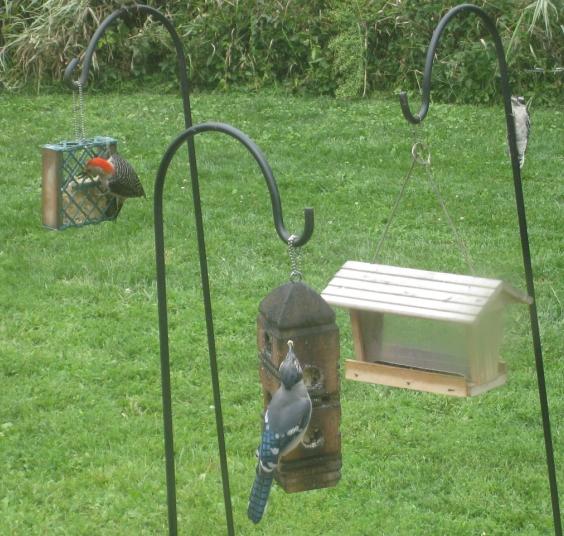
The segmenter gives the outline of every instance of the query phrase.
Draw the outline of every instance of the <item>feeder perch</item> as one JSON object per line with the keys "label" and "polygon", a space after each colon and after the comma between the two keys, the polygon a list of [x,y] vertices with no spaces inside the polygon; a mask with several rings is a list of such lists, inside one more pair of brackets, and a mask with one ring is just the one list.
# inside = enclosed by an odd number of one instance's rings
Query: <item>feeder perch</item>
{"label": "feeder perch", "polygon": [[279,384],[276,373],[287,352],[289,338],[294,341],[294,350],[300,362],[313,407],[311,420],[303,442],[280,461],[276,474],[277,480],[286,492],[296,492],[333,486],[339,481],[341,473],[340,409],[339,362],[339,331],[335,321],[335,313],[319,294],[301,282],[295,281],[279,287],[266,296],[260,304],[257,322],[257,338],[260,363],[260,377],[263,388],[265,410]]}
{"label": "feeder perch", "polygon": [[498,357],[502,338],[502,321],[504,305],[512,302],[531,303],[531,299],[500,280],[349,261],[341,268],[321,294],[328,303],[346,308],[350,313],[356,359],[346,361],[346,378],[365,382],[456,396],[473,396],[504,384],[506,380],[506,364]]}
{"label": "feeder perch", "polygon": [[96,137],[77,141],[63,141],[57,144],[49,144],[42,147],[43,170],[42,175],[42,219],[44,227],[59,230],[74,226],[78,227],[103,221],[116,219],[117,206],[115,198],[101,190],[99,181],[82,175],[87,160],[96,156],[108,157],[117,151],[117,140],[107,137]]}

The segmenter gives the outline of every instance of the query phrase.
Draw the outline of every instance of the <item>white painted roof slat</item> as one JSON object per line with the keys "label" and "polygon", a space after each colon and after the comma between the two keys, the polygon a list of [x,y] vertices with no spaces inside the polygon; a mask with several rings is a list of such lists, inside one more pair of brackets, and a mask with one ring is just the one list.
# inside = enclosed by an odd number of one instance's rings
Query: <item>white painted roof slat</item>
{"label": "white painted roof slat", "polygon": [[386,293],[373,292],[363,289],[345,288],[331,284],[323,291],[323,295],[348,297],[370,303],[378,303],[387,308],[392,308],[397,305],[411,307],[415,309],[427,309],[437,311],[461,313],[469,316],[476,317],[483,308],[480,306],[456,303],[438,300],[425,299]]}
{"label": "white painted roof slat", "polygon": [[333,282],[336,278],[354,280],[368,284],[375,283],[401,287],[406,289],[425,289],[430,291],[434,291],[487,299],[492,295],[495,289],[465,284],[451,283],[423,279],[409,278],[393,275],[363,272],[342,267],[337,273],[332,281]]}
{"label": "white painted roof slat", "polygon": [[496,288],[503,281],[464,275],[441,272],[433,272],[424,270],[393,266],[367,263],[356,261],[347,261],[342,267],[370,273],[378,273],[418,279],[451,283],[464,284],[475,286],[482,286],[488,288]]}
{"label": "white painted roof slat", "polygon": [[488,305],[502,299],[502,295],[527,304],[528,298],[499,280],[462,275],[352,261],[347,261],[321,294],[328,303],[351,309],[355,309],[423,318],[440,319],[456,322],[472,323]]}
{"label": "white painted roof slat", "polygon": [[394,285],[386,283],[373,283],[362,280],[350,279],[341,277],[339,272],[331,281],[330,286],[351,289],[363,290],[384,295],[397,296],[430,300],[434,300],[440,303],[453,303],[471,305],[481,307],[485,305],[488,300],[487,297],[478,296],[467,294],[448,292],[435,290],[423,289],[416,287],[407,287],[399,285]]}
{"label": "white painted roof slat", "polygon": [[348,309],[356,309],[391,314],[435,320],[441,320],[459,323],[470,324],[474,322],[475,316],[452,312],[440,311],[429,309],[424,309],[402,305],[397,305],[385,304],[342,296],[337,296],[323,292],[322,296],[329,304],[339,306]]}

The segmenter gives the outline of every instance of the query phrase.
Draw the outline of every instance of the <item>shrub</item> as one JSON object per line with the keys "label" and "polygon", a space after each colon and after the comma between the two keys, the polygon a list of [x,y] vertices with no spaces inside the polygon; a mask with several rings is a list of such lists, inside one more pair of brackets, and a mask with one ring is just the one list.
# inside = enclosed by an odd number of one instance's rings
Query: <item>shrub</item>
{"label": "shrub", "polygon": [[[450,0],[427,0],[419,2],[392,0],[196,0],[190,2],[149,0],[149,4],[162,10],[173,19],[185,45],[193,87],[205,89],[282,85],[290,90],[342,96],[364,96],[377,91],[418,90],[426,51],[433,29],[452,4]],[[101,20],[121,3],[96,0],[28,0],[5,3],[0,29],[0,73],[5,87],[12,88],[58,84],[69,59],[81,52]],[[557,9],[550,0],[498,0],[494,2],[482,0],[478,2],[493,17],[505,45],[513,85],[516,91],[546,102],[558,100],[562,90],[563,30]],[[477,17],[460,17],[451,22],[439,46],[433,74],[433,97],[444,101],[489,102],[497,97],[498,88],[496,60],[492,40]],[[95,66],[98,89],[109,89],[128,81],[152,80],[176,87],[176,61],[168,35],[160,25],[131,17],[109,30],[99,44]]]}

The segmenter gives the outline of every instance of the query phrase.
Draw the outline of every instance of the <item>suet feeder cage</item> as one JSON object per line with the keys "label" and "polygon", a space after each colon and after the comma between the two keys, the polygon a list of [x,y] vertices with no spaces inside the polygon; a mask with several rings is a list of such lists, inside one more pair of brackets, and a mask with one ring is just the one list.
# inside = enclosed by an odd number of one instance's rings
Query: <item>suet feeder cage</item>
{"label": "suet feeder cage", "polygon": [[294,349],[302,367],[304,375],[304,382],[308,389],[313,408],[310,423],[302,444],[281,459],[276,474],[276,479],[286,492],[296,492],[333,486],[339,481],[341,473],[340,403],[339,366],[339,331],[335,321],[335,313],[320,295],[300,281],[294,281],[279,287],[266,296],[260,304],[257,322],[257,338],[260,363],[260,377],[263,389],[265,409],[279,386],[276,373],[287,352],[289,338],[294,341]]}
{"label": "suet feeder cage", "polygon": [[61,230],[70,227],[78,227],[115,219],[117,215],[117,204],[115,198],[102,190],[96,178],[87,177],[82,174],[87,161],[97,155],[107,158],[117,150],[117,142],[114,138],[98,136],[100,137],[43,145],[42,150],[42,217],[43,225],[51,229]]}
{"label": "suet feeder cage", "polygon": [[356,359],[346,360],[346,379],[456,396],[473,396],[504,384],[506,380],[506,366],[498,354],[502,339],[503,306],[511,302],[530,303],[531,299],[500,280],[351,261],[347,261],[321,294],[328,303],[349,309]]}

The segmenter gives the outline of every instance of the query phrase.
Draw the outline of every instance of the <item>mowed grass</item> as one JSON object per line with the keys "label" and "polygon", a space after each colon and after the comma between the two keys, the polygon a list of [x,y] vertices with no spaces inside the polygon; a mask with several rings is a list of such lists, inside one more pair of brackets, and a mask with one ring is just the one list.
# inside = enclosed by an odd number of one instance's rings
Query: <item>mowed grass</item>
{"label": "mowed grass", "polygon": [[[116,136],[121,153],[137,167],[149,198],[127,202],[117,222],[55,232],[41,228],[41,144],[72,138],[72,96],[0,97],[0,304],[0,535],[147,535],[167,533],[152,211],[154,177],[164,150],[183,126],[180,97],[172,95],[138,94],[88,96],[86,133]],[[251,157],[232,139],[217,133],[196,138],[209,258],[232,499],[237,535],[546,535],[552,532],[552,515],[527,307],[508,308],[503,355],[509,365],[508,385],[473,399],[457,399],[342,380],[342,479],[335,488],[288,495],[275,485],[264,520],[255,528],[245,516],[254,469],[262,400],[257,371],[256,312],[262,297],[289,278],[290,265],[286,249],[275,233],[266,185]],[[410,162],[411,132],[395,100],[346,101],[235,93],[226,95],[197,95],[192,98],[194,121],[225,121],[244,131],[262,147],[278,179],[287,229],[299,234],[303,228],[303,207],[315,207],[316,229],[301,255],[305,281],[319,292],[346,259],[372,261],[377,243]],[[166,249],[180,535],[222,535],[226,531],[189,178],[184,150],[178,153],[167,178],[165,193]],[[505,123],[501,108],[433,105],[423,128],[431,146],[435,178],[480,275],[499,277],[525,289],[510,166],[505,148]],[[562,361],[563,295],[563,109],[532,110],[532,136],[523,175],[559,482],[564,486],[564,366]],[[382,251],[381,262],[428,269],[468,273],[466,262],[420,169],[410,185]],[[347,314],[338,310],[342,360],[353,355]]]}

